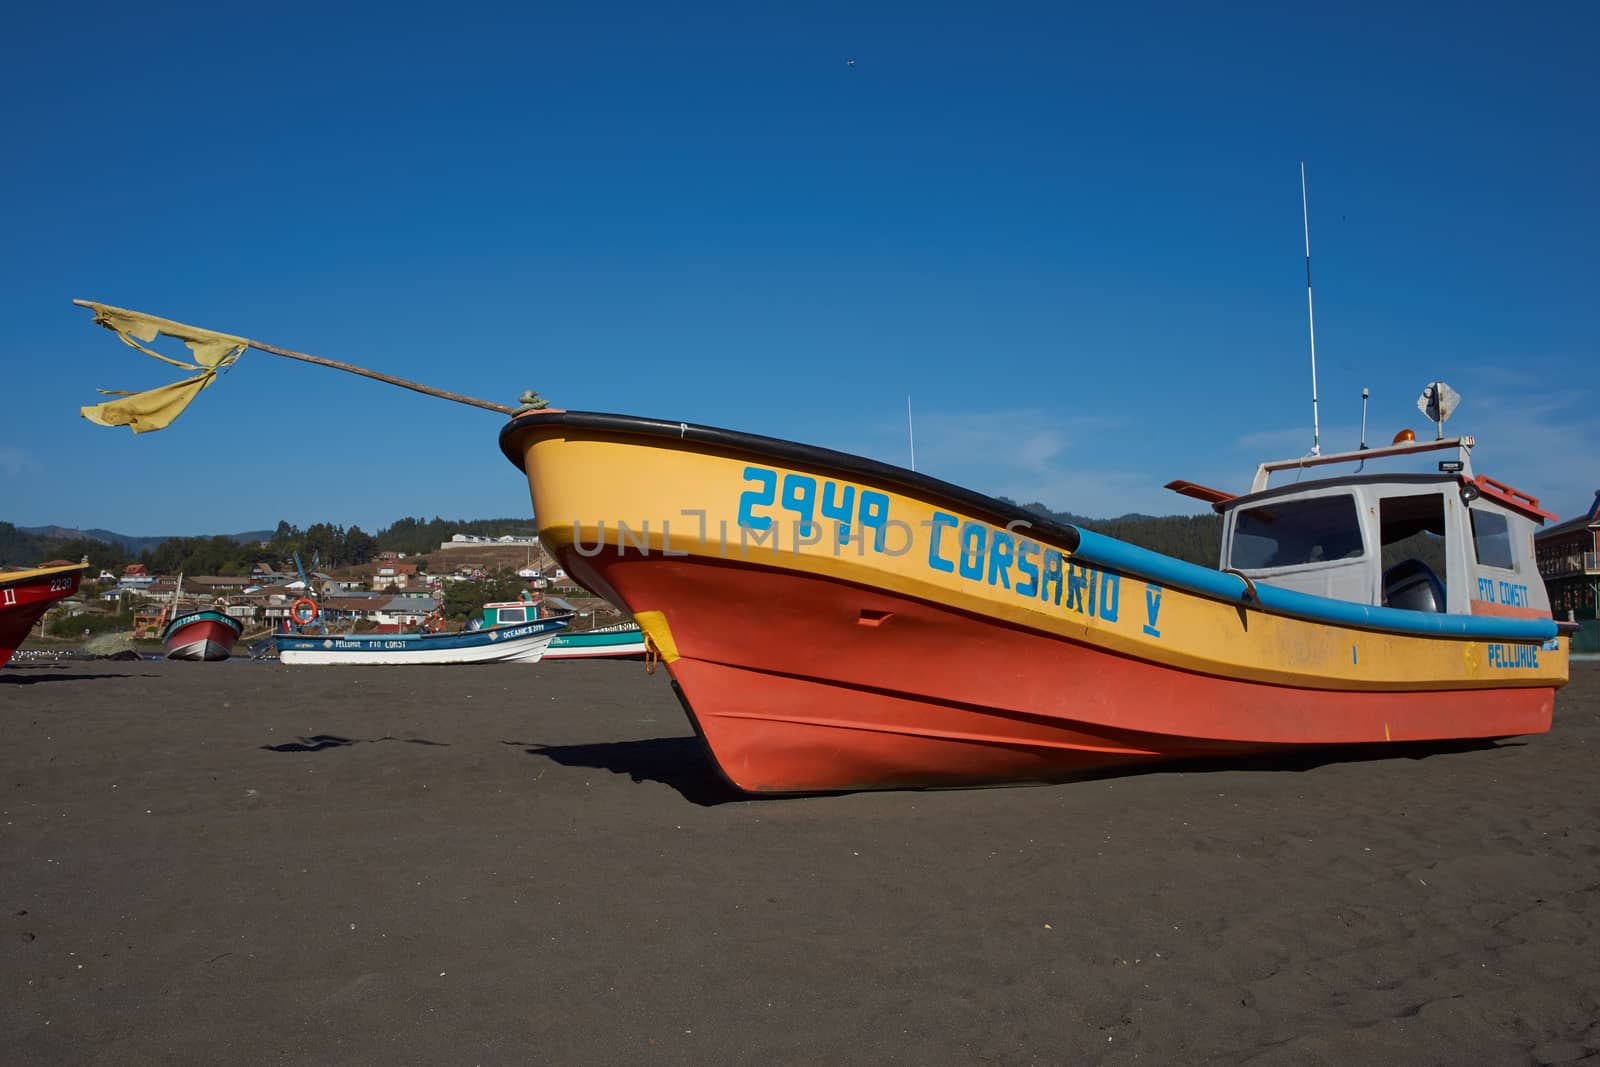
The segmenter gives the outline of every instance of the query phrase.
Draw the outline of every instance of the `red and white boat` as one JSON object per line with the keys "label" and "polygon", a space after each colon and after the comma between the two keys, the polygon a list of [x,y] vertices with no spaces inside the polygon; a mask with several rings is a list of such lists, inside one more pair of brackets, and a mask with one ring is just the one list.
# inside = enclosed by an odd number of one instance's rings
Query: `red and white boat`
{"label": "red and white boat", "polygon": [[240,621],[213,607],[202,607],[185,610],[179,607],[183,578],[180,573],[170,604],[162,611],[166,621],[162,631],[162,640],[168,660],[218,661],[227,659],[243,628]]}
{"label": "red and white boat", "polygon": [[180,613],[165,627],[162,638],[168,659],[183,660],[215,661],[227,659],[236,641],[242,632],[242,623],[214,607]]}
{"label": "red and white boat", "polygon": [[73,564],[52,564],[30,569],[0,572],[0,667],[5,664],[52,603],[70,596],[79,590],[82,577],[88,566],[87,562]]}

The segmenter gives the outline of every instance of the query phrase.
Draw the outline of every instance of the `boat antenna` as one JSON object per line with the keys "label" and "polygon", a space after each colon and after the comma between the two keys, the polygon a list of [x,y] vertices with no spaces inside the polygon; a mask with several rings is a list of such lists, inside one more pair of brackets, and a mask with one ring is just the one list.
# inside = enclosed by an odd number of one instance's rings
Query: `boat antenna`
{"label": "boat antenna", "polygon": [[[1358,452],[1367,450],[1365,439],[1367,415],[1367,407],[1369,392],[1368,387],[1362,387],[1362,411],[1360,441]],[[1356,473],[1361,473],[1364,469],[1365,459],[1363,458],[1357,463]]]}
{"label": "boat antenna", "polygon": [[914,437],[914,425],[912,419],[912,408],[910,395],[908,393],[907,400],[908,428],[908,435],[910,446],[910,465],[913,472],[916,470]]}
{"label": "boat antenna", "polygon": [[1310,340],[1312,383],[1313,427],[1313,440],[1312,455],[1320,455],[1320,438],[1319,431],[1314,322],[1309,243],[1309,228],[1306,183],[1304,162],[1301,161],[1302,198],[1308,307],[1308,322],[1310,330]]}

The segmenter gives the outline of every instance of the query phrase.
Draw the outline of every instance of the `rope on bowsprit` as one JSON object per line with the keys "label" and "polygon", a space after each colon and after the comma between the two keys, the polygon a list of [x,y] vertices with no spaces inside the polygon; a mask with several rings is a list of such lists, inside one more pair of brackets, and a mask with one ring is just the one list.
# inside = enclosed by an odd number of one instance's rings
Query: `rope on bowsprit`
{"label": "rope on bowsprit", "polygon": [[[151,432],[169,426],[195,398],[249,349],[335,369],[450,401],[512,416],[547,407],[549,403],[532,390],[525,391],[513,407],[459,394],[346,363],[245,338],[193,326],[140,312],[75,298],[73,304],[93,310],[95,323],[115,332],[124,343],[152,357],[196,374],[179,382],[140,392],[96,390],[115,399],[80,408],[83,417],[106,426],[127,426],[135,433]],[[192,363],[164,355],[145,346],[162,334],[183,341],[194,355]]]}
{"label": "rope on bowsprit", "polygon": [[654,675],[657,669],[657,665],[661,657],[659,649],[653,639],[648,633],[644,633],[645,655],[645,668],[647,675]]}

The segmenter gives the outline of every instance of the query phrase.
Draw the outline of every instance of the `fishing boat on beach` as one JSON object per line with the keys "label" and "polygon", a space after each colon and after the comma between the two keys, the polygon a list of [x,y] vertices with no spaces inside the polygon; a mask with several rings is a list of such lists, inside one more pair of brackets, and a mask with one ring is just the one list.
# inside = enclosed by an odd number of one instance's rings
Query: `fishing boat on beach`
{"label": "fishing boat on beach", "polygon": [[164,621],[161,638],[167,659],[193,661],[219,661],[228,659],[235,643],[243,631],[243,623],[214,607],[184,608],[180,606],[183,577],[180,573],[171,600],[163,611]]}
{"label": "fishing boat on beach", "polygon": [[568,625],[570,617],[537,618],[535,613],[515,617],[510,608],[526,609],[524,605],[485,605],[489,608],[507,608],[502,621],[487,625],[477,615],[464,630],[411,633],[318,633],[305,627],[272,635],[279,661],[289,664],[454,664],[508,662],[534,663],[540,661],[552,639]]}
{"label": "fishing boat on beach", "polygon": [[0,571],[0,667],[5,665],[31,630],[53,603],[73,595],[79,588],[88,562],[74,564],[52,563],[33,568]]}
{"label": "fishing boat on beach", "polygon": [[[636,622],[625,622],[609,626],[576,632],[569,630],[557,634],[543,653],[543,660],[642,656],[648,652],[645,636]],[[469,628],[520,623],[531,619],[564,616],[570,618],[577,616],[571,604],[557,597],[540,596],[533,600],[485,604],[481,612],[467,623]]]}
{"label": "fishing boat on beach", "polygon": [[[1472,437],[1443,438],[1442,424],[1458,396],[1436,381],[1418,403],[1440,427],[1436,440],[1321,455],[1312,342],[1312,453],[1261,465],[1244,494],[1179,482],[1170,486],[1207,502],[1221,515],[1222,555],[1215,569],[1165,556],[904,468],[784,440],[675,421],[555,409],[531,389],[513,406],[458,395],[320,357],[89,301],[77,301],[133,348],[162,335],[183,340],[195,355],[192,379],[80,409],[86,419],[143,433],[164,428],[224,368],[250,349],[335,368],[509,416],[498,437],[503,454],[526,475],[542,542],[573,579],[630,614],[667,667],[712,758],[732,785],[750,792],[805,792],[1043,780],[1154,761],[1523,735],[1549,730],[1556,690],[1568,681],[1568,648],[1534,563],[1532,532],[1550,517],[1534,497],[1472,471]],[[463,662],[473,633],[393,636],[278,635],[286,662]],[[543,620],[538,653],[566,621]],[[1272,487],[1272,474],[1293,471],[1296,481]],[[1312,310],[1307,229],[1307,309]]]}
{"label": "fishing boat on beach", "polygon": [[[643,656],[646,652],[645,635],[636,622],[620,622],[593,630],[562,630],[544,651],[544,659],[595,659],[608,656]],[[539,597],[532,600],[516,600],[483,605],[483,611],[467,623],[472,630],[479,627],[555,617],[566,617],[570,622],[579,612],[560,597]]]}
{"label": "fishing boat on beach", "polygon": [[242,622],[215,608],[202,608],[176,614],[166,625],[162,634],[162,642],[168,659],[179,660],[218,661],[228,659],[235,643],[243,631]]}
{"label": "fishing boat on beach", "polygon": [[[1550,728],[1554,691],[1567,681],[1569,660],[1532,557],[1532,529],[1550,517],[1532,497],[1472,472],[1470,436],[1265,463],[1242,495],[1175,483],[1221,513],[1223,546],[1218,569],[1176,560],[896,466],[796,443],[705,426],[618,415],[547,409],[517,414],[500,432],[501,451],[526,474],[543,543],[577,581],[633,615],[658,650],[715,763],[734,787],[751,792],[804,792],[1042,780],[1149,761],[1540,733]],[[1378,473],[1379,462],[1433,460],[1447,458],[1422,473]],[[1420,543],[1430,544],[1433,560],[1385,558]],[[1270,487],[1271,476],[1288,470],[1300,480]]]}
{"label": "fishing boat on beach", "polygon": [[557,636],[545,654],[547,660],[640,656],[648,652],[645,635],[637,623],[629,622],[576,633],[564,633]]}

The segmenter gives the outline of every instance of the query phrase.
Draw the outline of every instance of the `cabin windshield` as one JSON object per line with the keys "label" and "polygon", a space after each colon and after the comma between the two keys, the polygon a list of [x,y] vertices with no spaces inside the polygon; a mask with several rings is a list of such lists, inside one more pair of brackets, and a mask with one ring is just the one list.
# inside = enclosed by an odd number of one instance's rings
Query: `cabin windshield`
{"label": "cabin windshield", "polygon": [[1354,497],[1349,493],[1292,500],[1276,501],[1240,510],[1235,521],[1230,557],[1232,567],[1246,570],[1267,569],[1360,558],[1364,548]]}
{"label": "cabin windshield", "polygon": [[526,621],[526,609],[519,607],[513,608],[499,608],[497,614],[497,624],[520,623]]}

